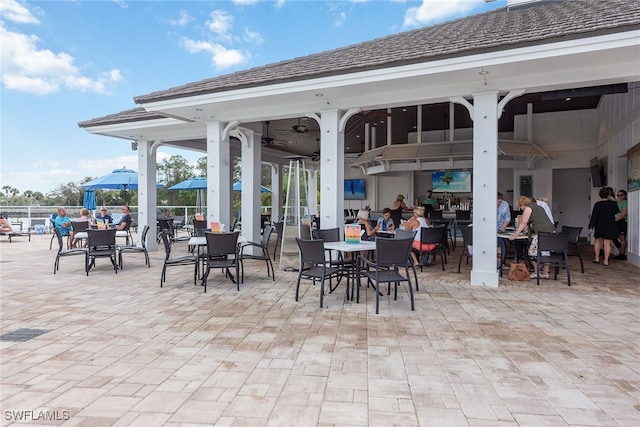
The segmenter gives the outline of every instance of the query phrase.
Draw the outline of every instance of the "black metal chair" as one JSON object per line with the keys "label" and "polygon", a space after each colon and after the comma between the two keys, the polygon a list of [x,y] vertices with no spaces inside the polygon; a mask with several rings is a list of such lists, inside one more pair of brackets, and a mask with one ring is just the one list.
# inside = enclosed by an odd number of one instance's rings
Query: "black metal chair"
{"label": "black metal chair", "polygon": [[579,258],[581,269],[581,273],[584,274],[584,268],[583,261],[581,255],[579,251],[579,240],[581,232],[583,227],[564,226],[564,224],[561,228],[561,233],[567,233],[569,236],[568,241],[569,245],[573,245],[573,251],[569,250],[568,253],[569,256],[576,256]]}
{"label": "black metal chair", "polygon": [[463,248],[459,259],[458,268],[458,274],[461,270],[461,261],[466,254],[466,263],[469,264],[469,257],[472,257],[472,253],[469,251],[469,247],[472,247],[473,243],[472,235],[473,237],[473,231],[471,227],[466,226],[460,229],[462,235],[463,241]]}
{"label": "black metal chair", "polygon": [[274,261],[276,258],[276,256],[278,248],[282,243],[284,225],[284,221],[279,221],[274,223],[275,232],[277,236],[276,235],[277,238],[274,249]]}
{"label": "black metal chair", "polygon": [[[240,278],[239,275],[239,254],[237,241],[240,233],[237,230],[236,232],[218,233],[206,232],[205,235],[207,243],[207,252],[205,255],[205,260],[206,268],[202,280],[204,287],[204,291],[206,294],[209,273],[212,268],[220,268],[225,270],[225,275],[235,282],[239,291]],[[229,268],[235,268],[235,277],[230,273]]]}
{"label": "black metal chair", "polygon": [[[409,239],[409,238],[413,240],[417,231],[418,230],[411,230],[397,229],[395,235],[395,239]],[[411,258],[410,254],[409,252],[408,260],[410,268],[413,270],[416,286],[416,291],[419,291],[419,287],[417,275],[417,271],[415,267]]]}
{"label": "black metal chair", "polygon": [[[431,225],[435,228],[442,227],[442,236],[441,243],[443,248],[447,254],[450,254],[452,249],[455,251],[456,248],[454,236],[454,218],[448,219],[438,219],[431,221]],[[446,262],[446,255],[445,257],[445,264]]]}
{"label": "black metal chair", "polygon": [[82,246],[84,238],[78,238],[76,237],[78,233],[83,233],[87,231],[90,227],[88,221],[72,221],[71,225],[73,232],[73,236],[71,246],[73,249],[78,244]]}
{"label": "black metal chair", "polygon": [[443,219],[443,211],[439,209],[435,209],[429,212],[429,219],[433,221],[434,220]]}
{"label": "black metal chair", "polygon": [[[241,273],[241,277],[240,281],[244,283],[244,266],[243,261],[248,259],[251,260],[265,261],[267,266],[267,274],[273,278],[275,282],[275,274],[273,264],[268,251],[268,245],[270,237],[273,231],[273,227],[266,225],[264,229],[260,243],[252,242],[244,243],[240,245],[239,254],[239,258]],[[260,248],[261,253],[257,254],[251,254],[244,251],[248,248]]]}
{"label": "black metal chair", "polygon": [[[420,244],[421,250],[412,249],[418,253],[418,258],[420,261],[420,268],[422,272],[424,262],[423,264],[424,255],[433,255],[435,261],[435,255],[439,254],[441,259],[442,271],[445,271],[445,258],[446,256],[443,248],[442,239],[444,227],[440,226],[441,227],[433,227],[429,228],[425,227],[420,228]],[[424,245],[433,245],[433,249],[429,250],[423,250]]]}
{"label": "black metal chair", "polygon": [[[408,261],[412,247],[413,239],[392,239],[376,238],[376,258],[375,262],[369,260],[363,256],[359,256],[359,260],[363,262],[365,266],[372,269],[362,273],[362,276],[366,277],[369,283],[375,282],[376,298],[376,315],[379,311],[380,283],[388,283],[388,288],[387,295],[389,295],[391,283],[395,284],[394,296],[394,300],[397,300],[397,293],[399,282],[407,282],[409,290],[411,306],[411,311],[415,310],[413,291],[411,284],[409,269],[410,262]],[[399,268],[404,267],[405,271],[405,275],[401,274]],[[357,287],[357,301],[359,301],[359,284]],[[361,277],[358,273],[358,281]]]}
{"label": "black metal chair", "polygon": [[117,247],[118,251],[118,264],[120,269],[123,269],[123,260],[122,253],[144,253],[145,259],[145,263],[150,269],[150,262],[146,245],[146,240],[149,229],[150,229],[148,225],[145,225],[143,229],[140,241],[140,246],[136,245],[120,245]]}
{"label": "black metal chair", "polygon": [[165,230],[161,230],[160,233],[160,239],[163,243],[165,250],[165,258],[162,270],[160,284],[162,288],[166,278],[166,269],[171,266],[194,265],[194,276],[193,274],[194,286],[196,283],[199,270],[198,267],[198,257],[194,255],[187,255],[174,258],[171,258],[171,242]]}
{"label": "black metal chair", "polygon": [[554,266],[554,280],[557,280],[558,271],[561,266],[565,268],[567,273],[568,286],[570,286],[571,275],[568,260],[568,249],[569,233],[550,233],[538,232],[538,248],[536,258],[538,275],[537,273],[536,284],[539,285],[540,277],[540,272],[543,264],[550,264]]}
{"label": "black metal chair", "polygon": [[71,256],[78,255],[86,255],[87,248],[64,249],[64,241],[63,237],[57,227],[53,227],[54,235],[57,239],[58,243],[58,250],[54,264],[54,273],[55,275],[59,268],[59,261],[61,257]]}
{"label": "black metal chair", "polygon": [[[337,287],[344,276],[346,271],[347,272],[355,266],[353,259],[344,259],[343,253],[338,252],[338,259],[333,259],[332,251],[327,251],[329,254],[329,266],[339,268],[341,269],[341,273],[338,277],[335,287],[334,287],[330,278],[329,287],[330,292],[333,292]],[[312,238],[318,240],[323,240],[323,242],[337,242],[342,241],[340,232],[340,228],[336,227],[337,228],[325,229],[312,229]]]}
{"label": "black metal chair", "polygon": [[314,286],[316,281],[320,281],[320,307],[323,308],[324,286],[325,279],[330,279],[334,277],[337,279],[342,273],[340,268],[329,266],[325,256],[324,241],[320,239],[310,240],[296,238],[296,242],[299,248],[300,254],[300,261],[299,272],[296,285],[296,291],[295,300],[299,301],[299,291],[301,278],[312,280]]}
{"label": "black metal chair", "polygon": [[87,246],[85,268],[87,277],[89,275],[89,271],[95,264],[96,258],[109,258],[117,275],[118,267],[117,263],[116,240],[116,228],[105,230],[99,230],[87,229]]}

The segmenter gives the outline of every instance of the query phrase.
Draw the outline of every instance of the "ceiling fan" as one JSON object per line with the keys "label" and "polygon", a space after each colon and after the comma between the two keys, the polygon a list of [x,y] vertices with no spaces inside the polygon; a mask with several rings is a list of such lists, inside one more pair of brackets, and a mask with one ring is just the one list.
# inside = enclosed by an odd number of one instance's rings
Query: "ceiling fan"
{"label": "ceiling fan", "polygon": [[270,122],[268,121],[263,122],[265,129],[264,135],[261,140],[261,142],[263,146],[275,145],[284,145],[287,143],[286,141],[278,140],[273,139],[275,138],[269,137],[269,126]]}

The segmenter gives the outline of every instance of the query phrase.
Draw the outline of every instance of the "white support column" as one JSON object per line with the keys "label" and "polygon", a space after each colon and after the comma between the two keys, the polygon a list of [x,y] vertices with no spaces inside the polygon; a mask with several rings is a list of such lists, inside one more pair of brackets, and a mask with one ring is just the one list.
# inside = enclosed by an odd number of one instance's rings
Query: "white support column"
{"label": "white support column", "polygon": [[138,172],[139,176],[138,185],[138,232],[140,234],[145,225],[149,226],[151,231],[147,236],[146,246],[149,251],[153,251],[158,249],[157,241],[155,237],[156,224],[157,220],[156,208],[157,204],[157,190],[156,185],[157,175],[156,146],[153,146],[152,141],[143,140],[139,140],[137,148],[138,158]]}
{"label": "white support column", "polygon": [[214,121],[207,124],[207,223],[214,221],[224,223],[226,227],[230,227],[233,222],[231,216],[231,190],[232,186],[231,179],[231,165],[230,148],[228,136],[225,131],[226,122]]}
{"label": "white support column", "polygon": [[272,204],[271,215],[272,213],[272,221],[277,222],[282,213],[282,165],[276,164],[271,164],[271,168]]}
{"label": "white support column", "polygon": [[498,287],[499,279],[497,268],[497,237],[496,232],[497,210],[495,202],[497,195],[497,170],[498,130],[497,126],[498,114],[498,91],[493,91],[473,94],[473,107],[472,111],[473,125],[473,198],[475,202],[473,206],[473,259],[471,275],[471,285]]}
{"label": "white support column", "polygon": [[321,146],[320,172],[321,178],[321,193],[320,200],[321,222],[322,228],[343,227],[344,191],[344,132],[340,130],[341,113],[337,110],[325,110],[320,112]]}
{"label": "white support column", "polygon": [[[249,242],[259,242],[261,238],[260,230],[261,222],[261,214],[260,207],[261,193],[260,189],[261,183],[261,134],[245,128],[243,131],[233,135],[239,137],[241,141],[242,194],[241,192],[242,210],[242,234]],[[250,253],[257,254],[256,248],[247,248],[245,252]]]}

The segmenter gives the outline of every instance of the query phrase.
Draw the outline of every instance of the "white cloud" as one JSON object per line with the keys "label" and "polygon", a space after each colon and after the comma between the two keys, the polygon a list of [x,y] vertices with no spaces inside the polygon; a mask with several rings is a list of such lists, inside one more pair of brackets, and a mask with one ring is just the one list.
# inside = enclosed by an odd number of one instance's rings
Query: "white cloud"
{"label": "white cloud", "polygon": [[234,3],[240,5],[252,5],[258,3],[258,0],[232,0],[233,2]]}
{"label": "white cloud", "polygon": [[10,21],[22,24],[39,24],[39,20],[31,14],[31,12],[25,7],[16,1],[14,0],[0,0],[0,16]]}
{"label": "white cloud", "polygon": [[246,41],[252,42],[258,45],[262,44],[263,40],[262,35],[258,32],[254,32],[250,30],[247,28],[245,28],[244,35],[245,42]]}
{"label": "white cloud", "polygon": [[452,16],[463,14],[477,7],[484,0],[423,0],[421,5],[417,7],[411,7],[406,11],[403,27],[414,27],[431,23],[442,21]]}
{"label": "white cloud", "polygon": [[232,37],[229,33],[233,26],[233,22],[234,18],[227,12],[223,10],[216,10],[210,13],[211,20],[206,21],[206,27],[211,31],[215,33],[219,36],[226,39],[230,39]]}
{"label": "white cloud", "polygon": [[181,27],[186,25],[190,22],[194,20],[187,12],[183,11],[181,11],[179,16],[177,19],[173,20],[169,20],[170,25],[175,26],[179,26]]}
{"label": "white cloud", "polygon": [[60,163],[58,161],[48,160],[38,160],[32,164],[32,167],[35,168],[45,167],[52,168],[58,168]]}
{"label": "white cloud", "polygon": [[193,53],[200,53],[202,52],[209,53],[213,64],[216,69],[224,69],[239,65],[248,62],[250,58],[250,54],[236,49],[228,49],[219,44],[205,41],[197,41],[186,38],[182,38],[181,43],[188,52]]}
{"label": "white cloud", "polygon": [[273,7],[277,9],[284,7],[285,3],[285,0],[276,0]]}
{"label": "white cloud", "polygon": [[113,0],[113,2],[117,4],[120,8],[128,8],[128,4],[123,0]]}
{"label": "white cloud", "polygon": [[333,25],[335,27],[340,27],[343,25],[346,20],[346,13],[344,12],[340,12],[336,17],[334,20]]}
{"label": "white cloud", "polygon": [[[5,28],[4,21],[0,21],[0,38],[2,42],[0,49],[0,61],[2,65],[2,83],[8,89],[43,95],[58,92],[62,86],[73,89],[103,93],[108,93],[111,84],[122,79],[119,70],[115,69],[105,73],[95,79],[82,75],[79,69],[74,64],[74,57],[64,52],[55,53],[50,50],[38,47],[42,41],[39,36],[10,31]],[[38,20],[30,14],[28,10],[11,0],[1,0],[0,5],[0,17],[19,23],[39,24]]]}
{"label": "white cloud", "polygon": [[78,170],[82,170],[84,175],[89,176],[98,177],[109,173],[115,169],[123,168],[124,167],[130,169],[137,170],[138,161],[136,153],[129,155],[123,155],[115,157],[82,159],[78,161]]}

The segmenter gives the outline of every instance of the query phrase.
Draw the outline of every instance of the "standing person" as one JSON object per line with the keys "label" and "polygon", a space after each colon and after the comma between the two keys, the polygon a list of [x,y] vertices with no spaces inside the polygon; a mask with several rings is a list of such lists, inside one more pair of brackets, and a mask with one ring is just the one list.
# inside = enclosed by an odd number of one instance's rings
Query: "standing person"
{"label": "standing person", "polygon": [[437,208],[439,204],[437,199],[433,197],[433,193],[431,189],[427,191],[427,196],[422,202],[423,205],[429,205],[433,207],[433,209],[437,209]]}
{"label": "standing person", "polygon": [[113,222],[113,218],[107,212],[107,210],[105,206],[101,206],[99,211],[100,212],[96,214],[96,222],[97,220],[101,220],[106,224],[112,224]]}
{"label": "standing person", "polygon": [[[555,229],[555,226],[549,219],[544,210],[537,204],[533,198],[526,196],[520,196],[517,201],[518,205],[523,212],[516,229],[509,237],[510,240],[514,240],[530,226],[535,233],[542,232],[552,233]],[[536,279],[538,274],[540,274],[540,278],[549,279],[549,263],[539,267],[536,262],[532,262],[535,271],[529,276]],[[538,238],[536,234],[533,238],[529,246],[528,254],[531,258],[537,256],[538,248]]]}
{"label": "standing person", "polygon": [[[497,232],[505,232],[508,225],[511,221],[511,213],[509,205],[503,198],[503,194],[499,191],[497,194]],[[498,236],[497,241],[498,247],[500,247],[501,252],[501,256],[505,256],[506,252],[506,241]]]}
{"label": "standing person", "polygon": [[384,208],[382,212],[382,216],[377,220],[376,231],[391,231],[395,229],[395,225],[393,220],[391,218],[391,212],[390,208]]}
{"label": "standing person", "polygon": [[403,211],[408,208],[404,201],[404,195],[399,194],[393,204],[390,210],[390,216],[394,223],[399,227],[401,223]]}
{"label": "standing person", "polygon": [[627,198],[627,192],[624,190],[619,190],[617,193],[617,197],[618,199],[617,204],[619,212],[615,217],[619,235],[618,237],[620,242],[620,254],[614,257],[614,259],[621,260],[626,260],[627,258],[626,254],[627,244],[626,240],[627,228],[628,203]]}
{"label": "standing person", "polygon": [[594,250],[594,256],[593,263],[600,263],[600,250],[604,249],[604,256],[603,265],[608,266],[611,249],[611,244],[613,240],[617,240],[618,236],[618,227],[615,220],[616,216],[619,212],[618,206],[616,202],[610,199],[609,189],[604,187],[599,190],[600,201],[596,202],[593,208],[589,225],[590,232],[595,237]]}
{"label": "standing person", "polygon": [[545,197],[541,197],[543,198],[538,198],[536,199],[536,203],[541,207],[542,207],[551,222],[555,224],[553,215],[549,206],[547,202],[549,200]]}

